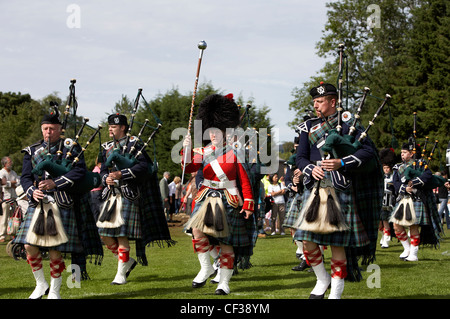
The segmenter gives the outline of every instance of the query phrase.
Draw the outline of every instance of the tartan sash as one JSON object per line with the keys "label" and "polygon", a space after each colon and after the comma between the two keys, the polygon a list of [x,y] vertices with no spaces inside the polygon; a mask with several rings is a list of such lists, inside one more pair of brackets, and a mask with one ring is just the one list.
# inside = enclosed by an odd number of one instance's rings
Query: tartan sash
{"label": "tartan sash", "polygon": [[334,128],[337,124],[337,116],[331,117],[328,120],[328,124],[324,121],[315,125],[314,126],[310,128],[308,135],[309,142],[313,145],[315,144],[328,133],[330,129]]}

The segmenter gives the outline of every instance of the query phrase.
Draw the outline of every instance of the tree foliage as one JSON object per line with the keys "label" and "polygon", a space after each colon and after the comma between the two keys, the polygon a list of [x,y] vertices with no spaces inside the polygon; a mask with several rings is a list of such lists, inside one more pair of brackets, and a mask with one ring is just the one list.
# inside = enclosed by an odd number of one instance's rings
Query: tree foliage
{"label": "tree foliage", "polygon": [[[301,118],[313,106],[308,90],[322,81],[337,85],[339,67],[338,46],[341,42],[345,47],[345,56],[343,68],[344,109],[355,112],[364,88],[368,86],[371,90],[362,112],[361,124],[366,127],[387,93],[393,98],[377,119],[370,132],[371,137],[379,148],[394,147],[399,154],[399,146],[411,136],[413,129],[413,112],[417,113],[417,132],[418,142],[422,143],[427,135],[431,141],[439,140],[439,149],[435,153],[435,158],[440,157],[440,166],[435,160],[433,168],[442,169],[445,151],[448,141],[450,110],[447,96],[449,84],[449,1],[439,0],[387,0],[373,4],[373,1],[341,0],[327,4],[328,10],[328,20],[324,28],[322,37],[316,46],[317,54],[327,60],[322,69],[299,88],[294,88],[292,92],[294,98],[289,107],[297,112],[297,118]],[[290,126],[294,128],[301,121],[295,120],[290,122]],[[378,25],[374,23],[374,19],[378,19]]]}

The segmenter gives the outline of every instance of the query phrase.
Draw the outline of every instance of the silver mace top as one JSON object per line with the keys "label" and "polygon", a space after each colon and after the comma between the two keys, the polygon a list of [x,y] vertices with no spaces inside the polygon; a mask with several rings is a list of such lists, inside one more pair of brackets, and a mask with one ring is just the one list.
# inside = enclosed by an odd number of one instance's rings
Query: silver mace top
{"label": "silver mace top", "polygon": [[207,47],[207,43],[203,40],[198,43],[198,48],[202,50],[205,50]]}

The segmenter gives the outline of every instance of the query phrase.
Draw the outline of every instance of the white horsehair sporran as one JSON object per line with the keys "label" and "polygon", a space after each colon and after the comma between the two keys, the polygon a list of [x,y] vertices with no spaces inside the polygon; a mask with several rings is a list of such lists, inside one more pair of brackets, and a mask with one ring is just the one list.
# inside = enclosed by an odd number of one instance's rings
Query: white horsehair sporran
{"label": "white horsehair sporran", "polygon": [[416,223],[416,216],[413,199],[409,196],[404,196],[399,202],[397,206],[391,216],[389,222],[395,223],[401,226],[408,227]]}
{"label": "white horsehair sporran", "polygon": [[206,198],[197,212],[191,217],[186,226],[187,229],[194,228],[200,230],[205,234],[217,238],[227,237],[229,235],[229,231],[225,207],[222,200],[222,193],[215,191],[213,191],[208,193]]}
{"label": "white horsehair sporran", "polygon": [[[62,223],[60,212],[58,206],[55,201],[44,198],[36,208],[27,234],[26,240],[29,244],[44,247],[54,247],[68,242],[68,237]],[[36,227],[42,222],[42,230],[37,233],[35,231]],[[49,222],[52,222],[54,230],[50,231],[49,228]]]}
{"label": "white horsehair sporran", "polygon": [[315,185],[308,199],[303,206],[298,220],[293,226],[298,229],[315,233],[326,234],[335,232],[348,230],[349,226],[345,223],[345,218],[341,210],[341,208],[335,189],[331,184],[331,180],[325,179],[315,183]]}
{"label": "white horsehair sporran", "polygon": [[102,228],[118,228],[124,224],[124,220],[122,216],[122,194],[118,191],[112,191],[109,196],[107,200],[102,204],[100,213],[98,219],[96,223],[97,227]]}

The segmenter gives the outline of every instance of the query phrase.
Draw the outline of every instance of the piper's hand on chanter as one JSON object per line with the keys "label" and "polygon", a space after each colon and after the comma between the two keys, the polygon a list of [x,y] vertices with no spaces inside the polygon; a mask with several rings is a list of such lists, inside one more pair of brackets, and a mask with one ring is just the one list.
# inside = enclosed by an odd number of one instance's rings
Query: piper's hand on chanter
{"label": "piper's hand on chanter", "polygon": [[110,172],[108,176],[109,177],[110,177],[115,180],[120,180],[122,178],[122,174],[121,171],[113,171],[115,172]]}
{"label": "piper's hand on chanter", "polygon": [[326,159],[324,160],[323,160],[321,165],[324,170],[329,171],[333,171],[337,170],[342,167],[341,159]]}
{"label": "piper's hand on chanter", "polygon": [[[112,186],[118,186],[118,183],[116,181],[122,177],[121,172],[119,171],[115,172],[113,172],[109,173],[105,181],[107,185]],[[112,174],[114,173],[121,173],[119,174]]]}
{"label": "piper's hand on chanter", "polygon": [[253,214],[253,211],[249,210],[245,210],[243,208],[240,212],[240,213],[244,213],[245,214],[244,218],[247,219]]}
{"label": "piper's hand on chanter", "polygon": [[57,187],[56,186],[56,185],[52,179],[48,179],[40,181],[38,185],[38,189],[42,191],[45,190],[51,190]]}
{"label": "piper's hand on chanter", "polygon": [[33,194],[32,195],[34,200],[37,202],[42,199],[43,199],[45,195],[41,190],[37,189],[33,192]]}
{"label": "piper's hand on chanter", "polygon": [[324,178],[325,176],[323,169],[319,166],[315,166],[312,171],[312,175],[315,180],[320,180]]}

